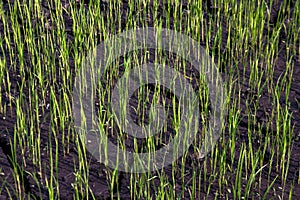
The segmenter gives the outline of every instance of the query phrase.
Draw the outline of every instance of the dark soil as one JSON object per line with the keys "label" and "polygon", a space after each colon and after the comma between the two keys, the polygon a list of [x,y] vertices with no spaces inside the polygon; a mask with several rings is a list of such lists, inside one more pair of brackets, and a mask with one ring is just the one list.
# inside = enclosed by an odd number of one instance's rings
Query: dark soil
{"label": "dark soil", "polygon": [[[11,173],[20,173],[24,187],[20,188],[24,196],[29,196],[33,199],[49,199],[45,178],[41,178],[37,173],[39,170],[32,164],[31,160],[26,157],[26,165],[24,165],[23,158],[21,152],[17,153],[17,162],[12,161],[12,144],[14,132],[14,127],[16,123],[16,112],[14,106],[9,104],[9,97],[4,89],[1,95],[8,109],[6,115],[0,114],[0,166],[1,170],[0,175],[0,199],[16,198],[14,190],[16,190],[14,177]],[[290,111],[293,115],[292,121],[294,129],[293,145],[290,160],[290,165],[288,171],[286,185],[283,186],[281,176],[276,180],[269,193],[267,199],[273,198],[277,199],[283,191],[285,199],[289,197],[290,188],[294,186],[294,191],[292,195],[293,199],[300,199],[300,185],[298,184],[300,159],[300,109],[297,101],[300,101],[300,60],[298,55],[293,60],[295,67],[293,73],[293,80],[289,97]],[[73,199],[74,193],[72,185],[75,181],[74,168],[78,168],[78,153],[75,143],[71,143],[69,152],[65,154],[63,148],[59,148],[59,162],[58,171],[59,193],[60,199]],[[90,160],[89,186],[98,199],[110,199],[111,195],[107,176],[107,168],[92,158],[86,158]],[[243,118],[239,124],[238,131],[240,134],[237,139],[237,155],[235,161],[236,168],[242,141],[248,140],[248,111],[245,104],[246,100],[242,100],[240,105]],[[265,121],[269,111],[272,110],[272,96],[265,91],[258,100],[260,106],[257,112],[258,123],[250,125],[257,128],[257,124]],[[279,53],[279,57],[275,66],[274,83],[285,70],[286,56],[286,50],[284,42],[287,37],[283,31],[280,35],[282,42],[278,45]],[[260,197],[255,194],[263,194],[277,174],[275,167],[272,167],[270,175],[269,172],[270,169],[268,165],[262,172],[262,183],[261,187],[252,188],[253,196]],[[194,160],[192,151],[185,165],[186,176],[184,180],[189,180],[192,176],[192,172],[196,170],[200,177],[204,175],[201,172],[205,166],[201,160]],[[50,110],[46,108],[46,114],[43,121],[40,122],[41,136],[41,149],[45,148],[49,143]],[[130,185],[130,175],[125,173],[119,173],[119,191],[122,199],[130,199],[130,192],[127,186]],[[74,38],[72,31],[72,23],[71,16],[64,12],[63,17],[65,21],[66,31],[68,35],[68,42],[73,42]],[[246,99],[248,95],[255,95],[256,92],[249,90],[248,81],[250,73],[249,67],[245,74],[246,80],[241,87],[243,96]],[[13,72],[9,74],[12,83],[11,88],[12,93],[18,94],[18,89],[20,81],[19,74]],[[271,10],[271,17],[270,22],[275,25],[277,18],[277,14],[282,2],[275,2]],[[50,177],[49,162],[49,158],[42,154],[43,164],[43,177]],[[213,16],[214,12],[218,8],[211,5],[210,0],[202,4],[206,9],[206,17]],[[122,23],[120,28],[124,29],[126,22],[125,16],[129,9],[127,1],[123,1]],[[202,197],[206,195],[208,183],[201,177],[201,189],[199,193]],[[211,188],[209,198],[213,199],[216,191],[220,188],[217,179]],[[228,173],[226,179],[234,184],[235,176],[235,168],[233,171]],[[223,188],[223,195],[233,199],[232,193],[225,188]],[[2,4],[5,11],[9,12],[8,6],[10,2],[4,0]],[[164,170],[171,178],[172,170],[171,166],[167,166]],[[224,40],[220,50],[226,55],[226,41]],[[180,174],[175,189],[181,192],[180,178]],[[224,66],[222,70],[222,75],[226,80],[226,73],[228,66]],[[45,4],[43,8],[46,13],[54,11]],[[224,38],[227,38],[228,31],[224,23],[223,32]],[[256,149],[260,148],[261,143],[253,141],[253,145]],[[0,34],[3,35],[3,25],[0,20]],[[103,11],[109,7],[107,3],[103,2]],[[61,140],[61,135],[58,136],[59,147],[62,147]],[[239,69],[235,69],[237,73],[245,67],[241,64]],[[281,100],[282,106],[286,103],[283,95]],[[271,152],[264,158],[266,161],[270,158]],[[155,184],[153,184],[151,189],[155,195]],[[163,3],[160,3],[161,13],[164,8]],[[149,20],[149,27],[153,23],[152,19]],[[74,63],[72,57],[70,57],[70,64]],[[57,82],[57,89],[59,89],[61,83]],[[7,188],[9,189],[1,192],[1,188]],[[82,1],[82,3],[87,5],[88,1]],[[211,169],[207,168],[209,177]],[[188,195],[188,191],[185,189],[184,193]],[[36,179],[33,178],[32,174],[36,175]],[[171,19],[171,29],[172,27],[173,19]],[[17,163],[20,165],[16,166],[12,163]],[[183,3],[183,7],[189,6]],[[136,104],[133,99],[131,103]],[[210,51],[215,51],[212,47]],[[68,129],[64,131],[68,134]],[[230,157],[227,162],[231,162]],[[177,168],[182,168],[179,164]],[[153,182],[158,184],[158,180]],[[165,16],[161,16],[163,20]],[[243,174],[247,173],[243,170]],[[63,5],[67,3],[62,2]],[[212,46],[212,40],[210,46]]]}

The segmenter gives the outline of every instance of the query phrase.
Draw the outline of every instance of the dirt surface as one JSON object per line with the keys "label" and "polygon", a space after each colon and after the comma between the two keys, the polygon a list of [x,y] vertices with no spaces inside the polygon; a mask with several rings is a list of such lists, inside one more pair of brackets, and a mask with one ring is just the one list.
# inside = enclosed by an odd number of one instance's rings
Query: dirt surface
{"label": "dirt surface", "polygon": [[[5,91],[2,91],[2,95],[3,103],[6,104],[8,112],[4,115],[0,112],[0,163],[1,169],[0,173],[0,199],[16,198],[14,190],[21,190],[24,197],[28,195],[33,199],[49,199],[45,179],[41,177],[36,168],[27,157],[23,158],[22,153],[18,151],[17,158],[19,166],[13,166],[10,160],[12,156],[11,151],[14,132],[14,127],[16,123],[16,112],[13,105],[9,105],[9,97]],[[299,55],[294,58],[295,68],[293,74],[293,80],[289,97],[290,111],[293,115],[292,122],[294,126],[294,131],[293,144],[287,177],[287,184],[283,186],[281,177],[277,179],[268,194],[267,199],[273,198],[277,199],[279,194],[284,193],[287,199],[289,195],[290,187],[294,187],[293,199],[300,199],[300,185],[298,184],[299,174],[300,152],[300,109],[297,101],[300,101],[300,62]],[[59,144],[59,164],[58,169],[59,195],[61,199],[73,199],[74,194],[73,183],[75,179],[74,168],[78,168],[78,152],[74,143],[70,143],[70,152],[64,153],[61,142],[62,134],[57,135]],[[89,186],[98,199],[110,199],[109,184],[107,180],[107,169],[92,158],[88,158],[90,163]],[[275,66],[274,83],[285,70],[286,56],[286,50],[284,43],[287,36],[280,32],[281,42],[278,47],[279,51],[279,57]],[[241,112],[244,117],[239,124],[236,148],[240,150],[242,141],[248,140],[248,123],[245,101],[241,101]],[[258,100],[260,105],[257,115],[258,122],[264,122],[268,114],[268,111],[272,109],[272,97],[266,90]],[[275,167],[271,168],[271,174],[269,174],[270,167],[266,167],[262,172],[261,187],[258,189],[254,187],[252,191],[254,196],[259,197],[268,187],[277,174]],[[45,110],[46,114],[40,122],[41,149],[46,148],[49,143],[50,109]],[[186,175],[185,180],[189,180],[192,176],[192,172],[196,170],[200,177],[204,167],[203,161],[193,159],[192,152],[185,164]],[[119,173],[119,189],[122,199],[126,199],[130,198],[130,192],[127,186],[130,185],[129,174],[123,173]],[[73,42],[72,23],[71,16],[64,12],[63,18],[64,18],[69,42]],[[19,74],[11,73],[9,75],[12,83],[11,87],[11,91],[17,95],[20,81]],[[249,90],[248,81],[250,73],[249,67],[245,74],[246,79],[243,84],[241,93],[246,97],[256,92]],[[42,168],[43,176],[50,177],[49,166],[50,161],[47,156],[42,154],[43,164]],[[275,23],[281,2],[276,2],[271,10],[271,23]],[[21,175],[23,184],[22,188],[16,188],[16,181],[12,175],[15,170]],[[208,183],[204,181],[204,177],[201,178],[201,187],[198,198],[205,197]],[[120,25],[125,27],[126,21],[125,15],[129,8],[125,0],[123,1],[122,24]],[[207,8],[206,16],[213,14],[215,8],[208,1],[202,4]],[[215,181],[208,197],[213,199],[215,193],[219,188],[218,182]],[[226,179],[234,185],[235,175],[234,168],[232,173],[228,171]],[[225,197],[233,198],[232,193],[223,187]],[[8,5],[8,1],[3,1],[3,7],[6,12],[9,12]],[[164,171],[171,176],[172,166],[167,166]],[[223,32],[223,37],[227,38],[228,31],[224,23]],[[180,178],[179,174],[178,184],[174,190],[181,191]],[[46,13],[53,11],[46,4],[43,8]],[[226,80],[226,69],[230,67],[225,65],[222,74]],[[226,53],[226,45],[225,40],[220,49]],[[258,141],[252,145],[258,149],[262,144]],[[237,71],[243,71],[244,66],[241,64],[239,69],[234,69]],[[108,5],[103,2],[103,10],[107,9]],[[3,25],[0,23],[0,35],[3,31]],[[155,184],[153,184],[151,189],[155,195]],[[283,95],[281,99],[283,105],[286,103]],[[11,189],[9,190],[1,191],[4,186]],[[69,57],[71,65],[74,63],[72,57]],[[59,89],[61,83],[58,80],[57,89]],[[237,152],[236,163],[238,160],[239,150]],[[152,20],[150,17],[149,26],[151,26]],[[265,160],[271,159],[266,155]],[[52,144],[56,143],[52,137]],[[154,180],[154,183],[158,184],[158,180]],[[188,195],[188,188],[184,192]],[[70,130],[65,130],[66,135]],[[159,5],[163,10],[163,4]],[[211,169],[207,169],[209,175]],[[68,4],[62,2],[63,6]],[[227,162],[231,162],[230,157]],[[24,163],[24,158],[26,161],[26,166]],[[177,168],[182,168],[179,164]],[[134,100],[130,103],[134,104]],[[199,166],[195,169],[195,165]],[[37,178],[33,178],[32,174]]]}

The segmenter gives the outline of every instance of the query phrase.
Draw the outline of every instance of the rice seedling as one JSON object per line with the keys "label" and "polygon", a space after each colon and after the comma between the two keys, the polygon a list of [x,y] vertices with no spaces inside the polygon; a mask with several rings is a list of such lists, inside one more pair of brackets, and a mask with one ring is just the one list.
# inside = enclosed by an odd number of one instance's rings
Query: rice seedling
{"label": "rice seedling", "polygon": [[[9,145],[10,149],[6,152],[14,182],[0,182],[0,197],[23,199],[28,198],[45,199],[97,199],[101,198],[120,199],[254,199],[300,199],[299,140],[295,139],[299,133],[299,56],[300,52],[299,41],[300,26],[299,1],[278,0],[258,1],[215,0],[207,1],[150,0],[144,1],[33,1],[18,0],[0,2],[0,140]],[[221,75],[223,81],[226,116],[220,128],[221,133],[214,147],[204,156],[206,137],[210,134],[211,120],[215,103],[210,97],[223,95],[212,90],[206,70],[201,71],[188,57],[197,51],[179,37],[161,39],[166,28],[187,36],[201,45]],[[127,39],[118,41],[126,46],[117,43],[107,44],[110,48],[103,52],[91,53],[97,46],[121,33],[143,30],[153,26],[158,34],[151,39],[156,48],[141,43],[139,34],[126,35]],[[168,157],[161,157],[161,163],[172,162],[158,168],[151,156],[139,157],[129,156],[149,152],[154,156],[160,156],[158,150],[166,147],[172,142],[174,152]],[[184,96],[177,95],[181,88],[193,88],[193,93],[186,92],[200,104],[192,110],[193,104],[180,105]],[[79,116],[82,127],[93,125],[91,132],[98,134],[98,145],[103,147],[90,149],[94,138],[75,126]],[[194,140],[184,153],[181,146],[188,144],[190,131]],[[97,65],[103,58],[107,58],[104,73]],[[193,126],[194,112],[199,107],[198,125]],[[120,154],[110,157],[114,152],[110,145],[120,146]],[[82,106],[78,116],[73,116],[76,103]],[[81,90],[77,99],[71,96],[76,86]],[[85,112],[86,106],[97,111],[92,114]],[[177,76],[168,77],[170,70],[178,72]],[[180,51],[193,49],[180,57]],[[78,74],[82,83],[77,85]],[[145,170],[155,166],[152,172]],[[216,73],[210,78],[217,78]],[[105,159],[104,163],[97,161]]]}

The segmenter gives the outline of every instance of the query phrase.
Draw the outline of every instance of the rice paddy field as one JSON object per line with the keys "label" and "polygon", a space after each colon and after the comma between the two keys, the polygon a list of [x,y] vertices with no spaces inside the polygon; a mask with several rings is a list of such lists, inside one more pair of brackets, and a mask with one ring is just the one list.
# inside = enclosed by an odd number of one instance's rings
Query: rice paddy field
{"label": "rice paddy field", "polygon": [[[300,1],[295,0],[124,0],[60,0],[1,0],[0,5],[0,199],[190,199],[300,199]],[[132,69],[147,63],[163,63],[166,68],[179,71],[198,97],[199,115],[192,115],[199,121],[194,139],[190,146],[171,163],[147,171],[131,172],[107,165],[93,155],[86,139],[79,133],[74,114],[75,99],[73,93],[78,75],[86,65],[86,59],[97,46],[123,32],[140,30],[154,27],[156,31],[171,30],[195,40],[207,54],[222,79],[222,88],[226,91],[222,111],[226,112],[215,144],[204,156],[201,150],[214,104],[209,96],[214,93],[206,83],[205,72],[197,71],[192,62],[165,49],[146,48],[122,53],[109,65],[102,77],[96,80],[95,95],[87,98],[91,101],[81,103],[95,106],[99,130],[113,144],[119,144],[125,151],[141,153],[153,152],[163,147],[176,138],[180,125],[187,123],[180,116],[184,108],[178,106],[180,100],[171,89],[155,83],[145,84],[134,90],[128,97],[126,102],[129,106],[113,100],[113,89],[121,78]],[[120,106],[121,110],[128,112],[137,125],[152,123],[151,116],[155,114],[152,110],[154,104],[165,109],[167,116],[162,129],[154,137],[136,138],[123,130],[111,109]],[[104,148],[104,153],[110,155],[112,149]],[[180,148],[173,148],[174,154],[182,152]],[[79,119],[84,121],[85,115],[82,111]],[[122,112],[120,117],[126,121],[126,115]]]}

